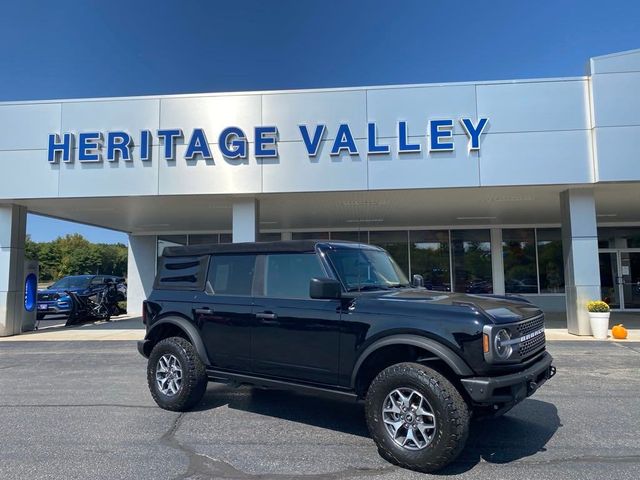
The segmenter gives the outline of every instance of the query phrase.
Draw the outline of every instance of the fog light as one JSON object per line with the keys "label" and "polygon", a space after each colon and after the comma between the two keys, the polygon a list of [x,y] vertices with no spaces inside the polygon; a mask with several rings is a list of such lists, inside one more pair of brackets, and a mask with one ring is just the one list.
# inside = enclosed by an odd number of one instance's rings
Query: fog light
{"label": "fog light", "polygon": [[496,354],[499,359],[504,360],[508,359],[511,355],[513,350],[511,345],[507,343],[511,338],[509,332],[505,329],[500,329],[496,334],[494,338],[494,349]]}

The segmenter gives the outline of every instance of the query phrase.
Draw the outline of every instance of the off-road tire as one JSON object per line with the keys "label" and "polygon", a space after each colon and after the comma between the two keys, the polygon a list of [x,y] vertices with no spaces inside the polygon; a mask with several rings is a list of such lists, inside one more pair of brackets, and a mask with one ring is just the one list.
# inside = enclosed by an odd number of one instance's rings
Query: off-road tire
{"label": "off-road tire", "polygon": [[[157,405],[166,410],[183,412],[189,410],[199,403],[205,393],[208,382],[205,367],[192,344],[184,338],[178,337],[171,337],[162,340],[155,345],[149,357],[147,372],[148,385],[152,396]],[[161,357],[166,354],[172,354],[179,360],[182,370],[182,381],[178,392],[172,396],[165,395],[158,387],[156,381],[156,368]]]}
{"label": "off-road tire", "polygon": [[[418,363],[400,363],[387,368],[377,375],[369,387],[366,397],[366,418],[369,431],[378,448],[380,455],[388,461],[401,467],[422,472],[432,472],[442,468],[454,460],[463,449],[468,436],[470,417],[469,408],[458,390],[447,378],[432,369]],[[397,444],[384,426],[382,418],[382,408],[387,395],[399,388],[410,388],[420,393],[430,404],[436,419],[436,430],[430,443],[421,450],[410,450]]]}

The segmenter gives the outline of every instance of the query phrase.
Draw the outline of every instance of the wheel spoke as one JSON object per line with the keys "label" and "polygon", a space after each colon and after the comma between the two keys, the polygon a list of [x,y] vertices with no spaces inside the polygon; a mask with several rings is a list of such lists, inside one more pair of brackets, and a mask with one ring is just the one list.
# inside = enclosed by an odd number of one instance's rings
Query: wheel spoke
{"label": "wheel spoke", "polygon": [[404,441],[402,445],[404,446],[410,441],[411,441],[415,444],[414,445],[418,446],[418,444],[417,440],[414,435],[414,430],[410,426],[407,430],[407,434]]}

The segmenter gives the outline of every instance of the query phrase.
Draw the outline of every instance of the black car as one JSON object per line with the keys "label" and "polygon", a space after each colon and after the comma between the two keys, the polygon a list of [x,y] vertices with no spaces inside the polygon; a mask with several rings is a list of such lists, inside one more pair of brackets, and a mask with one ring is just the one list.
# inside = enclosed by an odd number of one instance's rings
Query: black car
{"label": "black car", "polygon": [[152,293],[143,305],[146,335],[137,348],[148,359],[147,377],[151,394],[160,408],[185,412],[200,402],[209,380],[295,390],[365,401],[367,425],[383,457],[396,464],[420,471],[435,471],[452,461],[465,446],[471,415],[500,415],[531,394],[555,372],[550,354],[545,351],[544,318],[539,308],[519,298],[438,292],[412,285],[385,250],[372,246],[346,242],[293,241],[285,242],[206,245],[165,248]]}

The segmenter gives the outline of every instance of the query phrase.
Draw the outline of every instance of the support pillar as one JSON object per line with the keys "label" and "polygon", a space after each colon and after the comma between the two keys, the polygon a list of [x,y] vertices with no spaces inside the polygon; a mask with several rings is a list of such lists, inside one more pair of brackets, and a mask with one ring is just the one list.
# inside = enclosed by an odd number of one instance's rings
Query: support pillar
{"label": "support pillar", "polygon": [[561,192],[560,199],[562,230],[562,244],[563,248],[568,332],[577,335],[590,335],[591,333],[586,305],[588,301],[600,299],[601,294],[598,252],[597,224],[595,202],[593,189],[572,189]]}
{"label": "support pillar", "polygon": [[238,199],[234,201],[232,212],[232,243],[247,242],[255,242],[257,238],[259,230],[258,221],[259,223],[259,204],[257,199],[251,198],[245,199]]}
{"label": "support pillar", "polygon": [[499,295],[505,295],[504,263],[502,241],[502,230],[499,228],[493,228],[490,230],[491,240],[491,255],[492,267],[493,289],[493,293]]}
{"label": "support pillar", "polygon": [[16,205],[0,205],[0,336],[8,336],[21,333],[22,327],[22,317],[24,306],[24,282],[23,273],[24,269],[27,208]]}
{"label": "support pillar", "polygon": [[143,300],[147,299],[151,292],[155,278],[157,255],[156,257],[157,239],[156,235],[129,235],[128,240],[128,265],[127,288],[127,313],[131,315],[142,315],[142,304]]}

